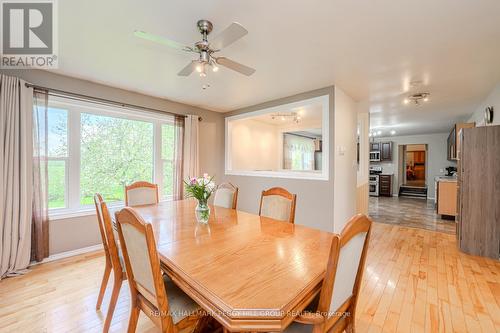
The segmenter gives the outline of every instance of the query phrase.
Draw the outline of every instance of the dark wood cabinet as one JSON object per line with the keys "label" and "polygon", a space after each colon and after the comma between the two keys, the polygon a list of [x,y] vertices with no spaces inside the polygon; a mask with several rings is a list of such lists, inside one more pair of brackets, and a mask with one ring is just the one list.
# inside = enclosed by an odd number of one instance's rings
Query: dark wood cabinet
{"label": "dark wood cabinet", "polygon": [[370,151],[380,151],[380,143],[376,142],[371,142],[370,145]]}
{"label": "dark wood cabinet", "polygon": [[372,152],[376,151],[380,153],[380,161],[392,161],[392,142],[371,142],[370,145],[370,152]]}
{"label": "dark wood cabinet", "polygon": [[392,196],[392,175],[386,175],[382,174],[380,175],[379,176],[379,195],[382,196]]}
{"label": "dark wood cabinet", "polygon": [[458,159],[460,150],[460,131],[465,128],[471,128],[475,127],[475,123],[456,123],[450,133],[447,140],[447,159],[451,161],[455,161]]}
{"label": "dark wood cabinet", "polygon": [[392,161],[392,142],[381,142],[380,145],[380,160],[383,161]]}

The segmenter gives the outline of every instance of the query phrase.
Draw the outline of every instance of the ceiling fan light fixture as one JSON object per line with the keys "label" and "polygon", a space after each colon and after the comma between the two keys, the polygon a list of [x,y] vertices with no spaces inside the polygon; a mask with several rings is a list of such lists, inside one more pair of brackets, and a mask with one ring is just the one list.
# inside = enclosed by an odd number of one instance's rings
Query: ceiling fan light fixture
{"label": "ceiling fan light fixture", "polygon": [[408,104],[411,102],[416,105],[420,105],[422,101],[424,102],[428,102],[429,100],[430,93],[426,92],[422,92],[420,93],[415,93],[408,96],[403,100],[404,104]]}
{"label": "ceiling fan light fixture", "polygon": [[219,69],[219,67],[215,65],[212,66],[212,71],[215,72],[217,72]]}
{"label": "ceiling fan light fixture", "polygon": [[203,64],[199,63],[200,64],[196,65],[196,71],[199,73],[203,72]]}

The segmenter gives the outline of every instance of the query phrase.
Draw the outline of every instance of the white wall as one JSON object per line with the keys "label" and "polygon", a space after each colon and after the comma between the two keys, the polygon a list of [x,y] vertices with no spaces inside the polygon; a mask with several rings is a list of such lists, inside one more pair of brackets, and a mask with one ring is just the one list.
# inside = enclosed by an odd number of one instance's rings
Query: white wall
{"label": "white wall", "polygon": [[383,173],[394,173],[393,184],[393,194],[397,194],[399,190],[398,184],[399,171],[400,167],[398,162],[399,158],[399,145],[418,144],[427,144],[426,183],[428,187],[428,198],[434,199],[434,193],[435,189],[434,176],[441,175],[445,172],[444,168],[448,166],[456,166],[456,162],[447,160],[447,140],[449,133],[439,133],[437,134],[432,134],[405,136],[397,136],[382,138],[378,138],[374,141],[393,141],[392,162],[381,162],[375,164],[383,166]]}
{"label": "white wall", "polygon": [[340,89],[335,86],[335,103],[334,124],[335,128],[334,143],[335,150],[334,161],[334,232],[339,233],[342,229],[347,221],[356,213],[357,167],[357,148],[356,144],[357,136],[357,106],[351,98]]}
{"label": "white wall", "polygon": [[477,126],[485,126],[484,117],[484,111],[487,106],[494,106],[494,116],[492,125],[500,125],[500,83],[498,83],[494,89],[490,93],[488,96],[480,105],[472,115],[468,122],[475,122]]}
{"label": "white wall", "polygon": [[257,214],[262,190],[277,186],[282,187],[293,193],[297,194],[296,215],[295,223],[304,225],[332,232],[334,223],[333,218],[333,205],[334,201],[333,196],[333,152],[334,96],[334,87],[325,88],[299,94],[241,109],[223,115],[227,117],[300,101],[316,97],[327,95],[329,96],[329,138],[330,142],[329,149],[329,180],[316,180],[263,177],[245,176],[225,175],[224,181],[228,181],[239,187],[238,209]]}
{"label": "white wall", "polygon": [[240,170],[278,170],[280,166],[279,159],[280,153],[278,128],[276,126],[252,119],[245,119],[241,120],[232,121],[230,125],[232,129],[230,132],[231,140],[230,148],[231,154],[231,170],[235,171]]}

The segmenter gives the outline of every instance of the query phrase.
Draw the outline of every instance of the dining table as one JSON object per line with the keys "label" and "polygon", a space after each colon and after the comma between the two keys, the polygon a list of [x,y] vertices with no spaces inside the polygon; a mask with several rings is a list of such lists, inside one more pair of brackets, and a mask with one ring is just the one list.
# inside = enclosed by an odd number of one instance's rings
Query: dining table
{"label": "dining table", "polygon": [[209,220],[206,224],[197,222],[195,215],[196,200],[188,200],[164,201],[157,204],[132,207],[144,221],[152,224],[162,269],[178,286],[230,332],[278,332],[284,330],[307,305],[319,294],[326,269],[332,241],[332,233],[297,224],[280,221],[238,210],[212,206]]}

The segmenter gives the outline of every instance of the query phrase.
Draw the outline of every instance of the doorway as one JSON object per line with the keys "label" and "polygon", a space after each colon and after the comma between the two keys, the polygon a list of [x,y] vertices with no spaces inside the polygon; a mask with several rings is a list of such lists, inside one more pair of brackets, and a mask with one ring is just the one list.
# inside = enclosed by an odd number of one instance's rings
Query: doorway
{"label": "doorway", "polygon": [[406,145],[405,153],[403,161],[404,178],[404,185],[406,186],[426,188],[426,154],[427,148],[425,144],[416,144],[414,145]]}

